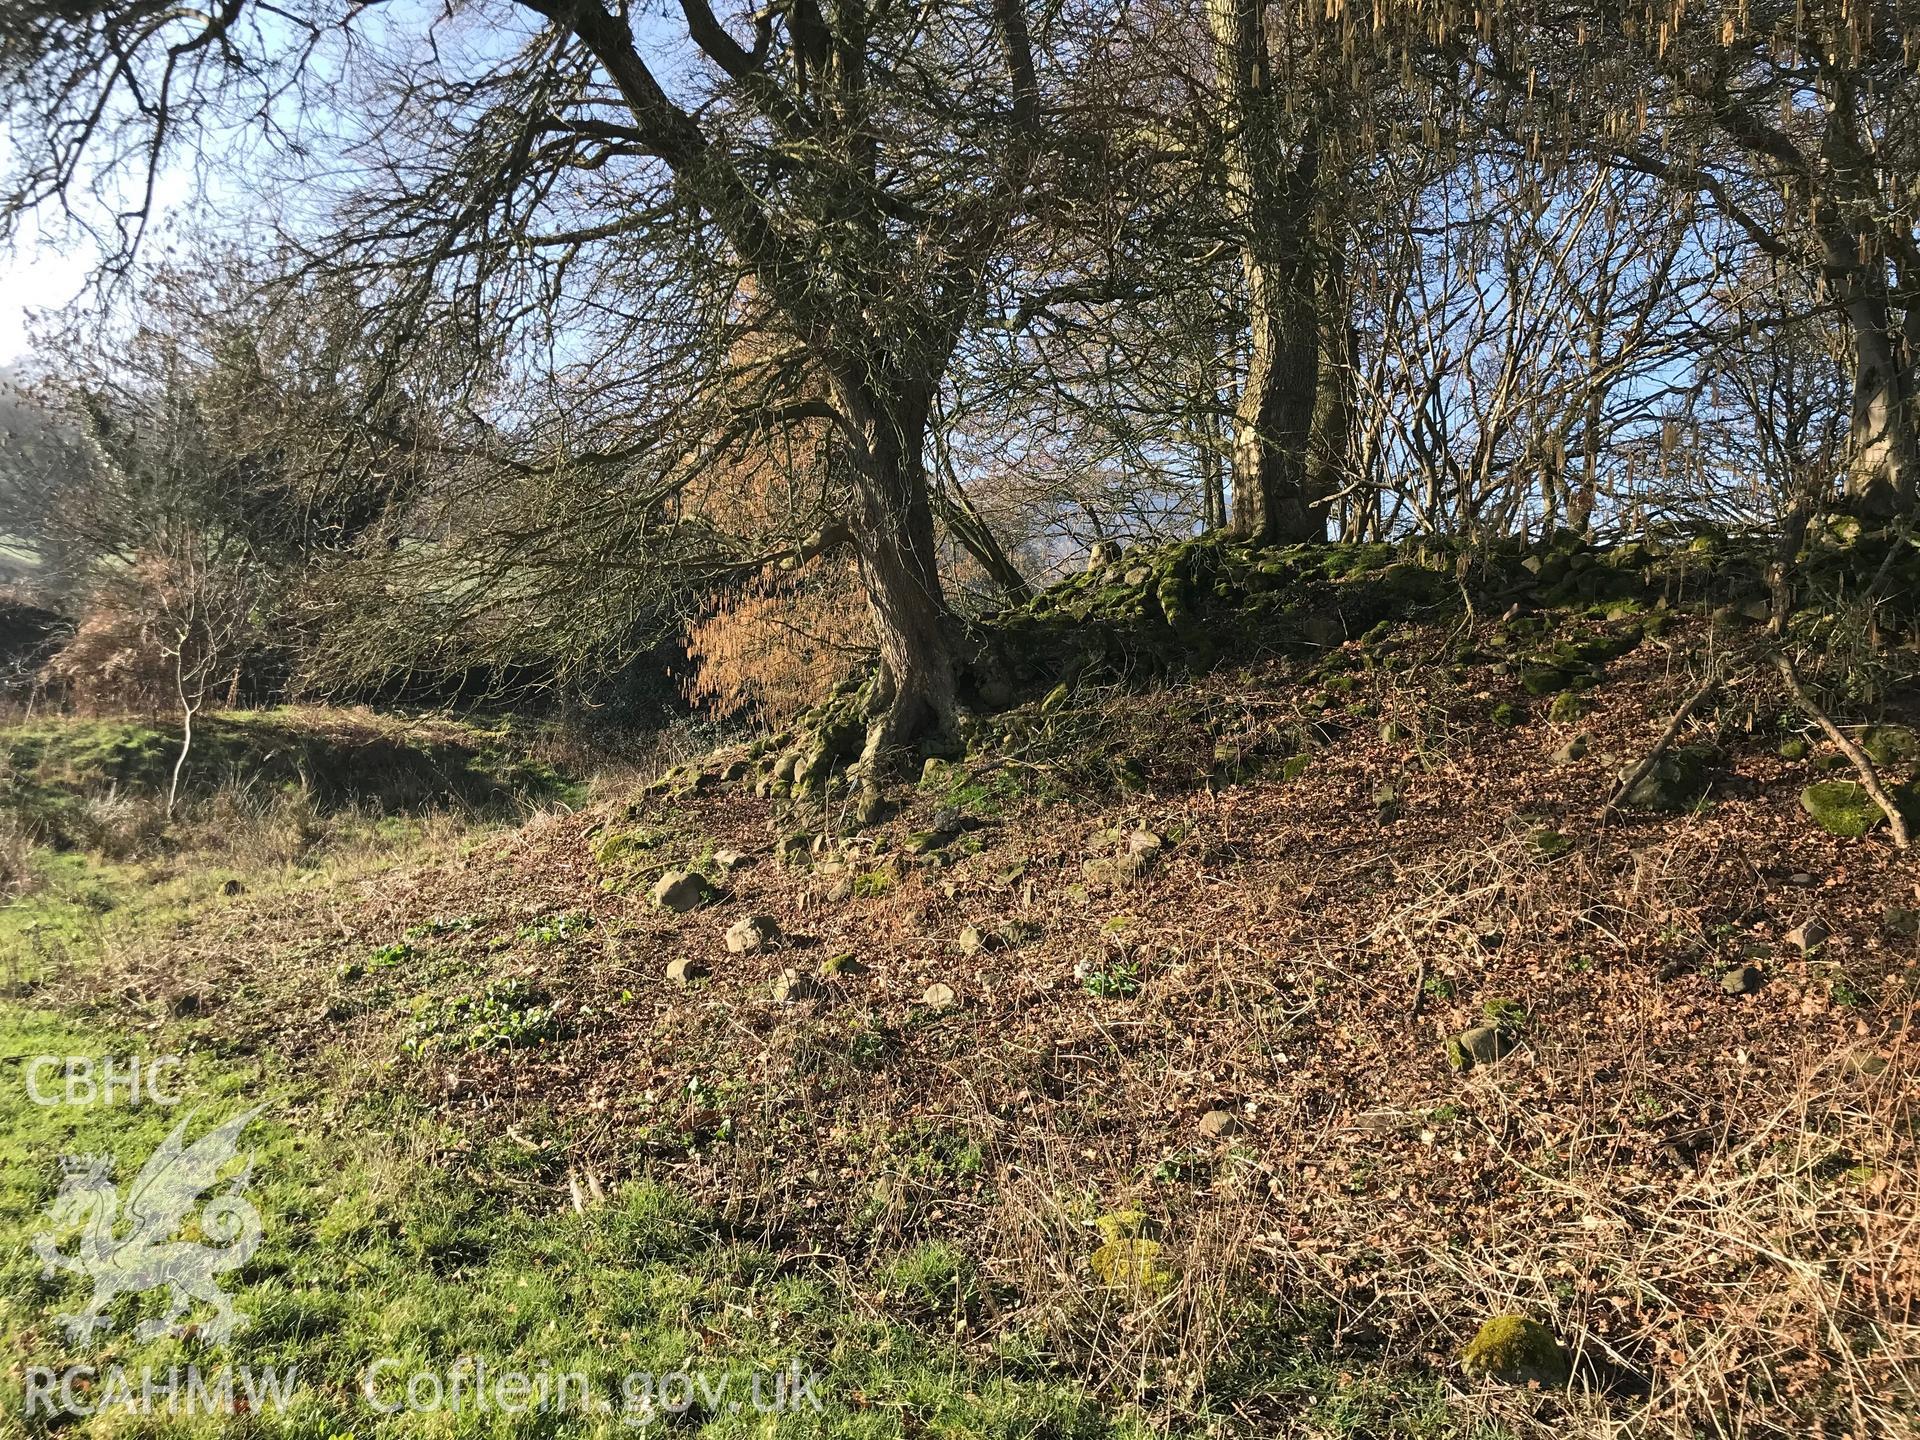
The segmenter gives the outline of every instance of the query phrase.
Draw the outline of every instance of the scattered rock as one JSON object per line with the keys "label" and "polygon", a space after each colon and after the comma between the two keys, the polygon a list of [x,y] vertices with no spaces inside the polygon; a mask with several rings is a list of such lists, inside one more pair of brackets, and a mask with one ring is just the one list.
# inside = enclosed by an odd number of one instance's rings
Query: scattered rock
{"label": "scattered rock", "polygon": [[1778,757],[1785,761],[1796,762],[1805,759],[1810,752],[1810,743],[1802,736],[1791,736],[1782,742],[1777,751]]}
{"label": "scattered rock", "polygon": [[979,927],[970,924],[962,929],[958,937],[958,947],[964,955],[971,956],[1004,948],[1004,938],[996,932],[982,931]]}
{"label": "scattered rock", "polygon": [[782,864],[790,868],[806,868],[811,862],[809,839],[805,834],[796,832],[783,837],[777,847],[777,853]]}
{"label": "scattered rock", "polygon": [[1815,875],[1805,872],[1795,872],[1787,877],[1786,883],[1790,886],[1798,888],[1811,888],[1818,885],[1818,879]]}
{"label": "scattered rock", "polygon": [[732,849],[723,849],[715,852],[712,857],[712,863],[723,872],[730,872],[741,867],[747,863],[748,857],[742,852]]}
{"label": "scattered rock", "polygon": [[1577,733],[1551,755],[1551,762],[1557,765],[1569,765],[1587,756],[1590,743],[1588,736],[1584,733]]}
{"label": "scattered rock", "polygon": [[783,938],[781,927],[773,917],[765,915],[751,915],[738,921],[725,932],[725,946],[731,954],[749,954],[779,945]]}
{"label": "scattered rock", "polygon": [[713,889],[704,877],[695,872],[672,870],[662,875],[652,888],[650,895],[654,906],[678,913],[685,913],[709,903],[715,898]]}
{"label": "scattered rock", "polygon": [[1867,728],[1860,738],[1859,745],[1879,768],[1909,765],[1920,759],[1920,735],[1910,728],[1902,725],[1875,725]]}
{"label": "scattered rock", "polygon": [[932,832],[948,836],[958,836],[970,828],[968,817],[959,808],[944,805],[933,812],[929,827]]}
{"label": "scattered rock", "polygon": [[1883,917],[1883,923],[1886,930],[1892,934],[1909,937],[1920,935],[1920,910],[1896,906],[1887,908]]}
{"label": "scattered rock", "polygon": [[1092,857],[1083,861],[1081,869],[1084,878],[1092,884],[1118,886],[1129,884],[1143,876],[1152,864],[1151,856],[1130,851],[1116,857]]}
{"label": "scattered rock", "polygon": [[1823,920],[1816,916],[1810,918],[1781,937],[1783,942],[1804,954],[1809,954],[1819,949],[1830,936],[1830,929]]}
{"label": "scattered rock", "polygon": [[1307,644],[1324,649],[1330,649],[1341,645],[1346,637],[1345,627],[1338,618],[1319,615],[1305,617],[1299,624],[1299,633]]}
{"label": "scattered rock", "polygon": [[235,878],[228,878],[222,884],[220,888],[221,895],[231,897],[246,894],[246,887],[243,882]]}
{"label": "scattered rock", "polygon": [[1870,1049],[1854,1049],[1847,1053],[1843,1062],[1844,1071],[1851,1078],[1858,1080],[1872,1080],[1885,1072],[1890,1066],[1886,1057]]}
{"label": "scattered rock", "polygon": [[1564,1387],[1571,1377],[1571,1364],[1564,1350],[1547,1327],[1522,1315],[1501,1315],[1486,1320],[1460,1356],[1461,1370],[1471,1377],[1513,1385],[1539,1385],[1544,1388]]}
{"label": "scattered rock", "polygon": [[1198,1125],[1199,1133],[1206,1138],[1223,1138],[1232,1136],[1238,1129],[1238,1118],[1230,1111],[1219,1108],[1206,1112],[1201,1118]]}
{"label": "scattered rock", "polygon": [[825,979],[862,977],[869,973],[869,967],[850,953],[839,953],[825,960],[819,968],[819,974]]}
{"label": "scattered rock", "polygon": [[879,787],[874,785],[864,785],[860,790],[856,810],[856,821],[862,827],[869,827],[879,823],[887,815],[889,808]]}
{"label": "scattered rock", "polygon": [[1128,570],[1123,577],[1124,583],[1130,587],[1138,587],[1144,585],[1152,577],[1152,571],[1146,566],[1137,566]]}
{"label": "scattered rock", "polygon": [[1752,965],[1743,965],[1728,970],[1722,975],[1720,983],[1722,990],[1729,995],[1742,996],[1756,993],[1762,988],[1765,978],[1759,967]]}
{"label": "scattered rock", "polygon": [[1132,831],[1127,839],[1127,850],[1129,854],[1142,857],[1157,857],[1165,845],[1164,838],[1151,830],[1140,828]]}
{"label": "scattered rock", "polygon": [[820,982],[813,976],[793,967],[781,972],[772,986],[772,998],[778,1003],[792,1003],[815,998],[823,993]]}
{"label": "scattered rock", "polygon": [[933,982],[927,986],[922,996],[922,1003],[932,1010],[945,1010],[954,1006],[957,1000],[954,990],[948,985],[942,982]]}
{"label": "scattered rock", "polygon": [[1486,1024],[1472,1027],[1448,1040],[1446,1047],[1449,1063],[1455,1070],[1463,1073],[1478,1065],[1494,1064],[1509,1055],[1518,1043],[1510,1032],[1497,1025]]}
{"label": "scattered rock", "polygon": [[[1636,809],[1671,812],[1691,809],[1707,789],[1719,752],[1703,744],[1671,748],[1620,800],[1621,805]],[[1638,767],[1638,761],[1621,769],[1620,778],[1624,783]]]}
{"label": "scattered rock", "polygon": [[668,979],[682,985],[690,985],[710,975],[710,968],[700,959],[693,957],[679,957],[668,963],[665,973]]}
{"label": "scattered rock", "polygon": [[1689,958],[1676,958],[1663,964],[1657,974],[1657,978],[1660,983],[1667,983],[1693,973],[1696,968],[1695,962]]}

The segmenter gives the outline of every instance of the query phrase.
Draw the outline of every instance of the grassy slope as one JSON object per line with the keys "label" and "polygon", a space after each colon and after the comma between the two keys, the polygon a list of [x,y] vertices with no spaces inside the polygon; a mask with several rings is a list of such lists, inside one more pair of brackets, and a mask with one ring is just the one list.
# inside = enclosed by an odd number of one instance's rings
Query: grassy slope
{"label": "grassy slope", "polygon": [[[211,795],[260,807],[293,793],[323,815],[352,805],[378,814],[402,815],[451,806],[496,819],[530,803],[579,799],[579,792],[545,763],[529,758],[523,738],[506,728],[489,730],[432,718],[409,720],[354,711],[294,709],[209,714],[200,718],[182,773],[182,793],[190,799]],[[12,812],[38,839],[58,844],[86,842],[85,807],[111,798],[152,804],[166,795],[179,754],[181,730],[178,720],[78,719],[55,717],[0,730],[0,809]]]}
{"label": "grassy slope", "polygon": [[[231,1363],[297,1375],[295,1403],[254,1416],[248,1433],[295,1436],[633,1434],[646,1412],[628,1377],[690,1370],[733,1399],[652,1420],[723,1436],[766,1433],[752,1403],[754,1375],[802,1362],[823,1405],[781,1417],[783,1435],[894,1435],[928,1426],[954,1434],[1116,1436],[1134,1429],[1037,1365],[974,1365],[940,1331],[888,1317],[825,1257],[784,1254],[765,1232],[707,1211],[670,1187],[635,1181],[583,1214],[555,1202],[553,1140],[450,1127],[432,1102],[390,1086],[391,1040],[368,1053],[330,1038],[277,1050],[197,1014],[228,997],[173,956],[183,932],[248,970],[287,909],[310,913],[356,882],[381,886],[397,852],[413,860],[491,853],[507,830],[477,822],[370,835],[349,810],[316,860],[268,869],[223,849],[216,868],[193,854],[114,863],[46,850],[33,855],[34,889],[0,911],[0,1238],[0,1317],[14,1426],[29,1367],[150,1370]],[[136,1309],[123,1301],[114,1332],[92,1344],[71,1345],[54,1321],[86,1293],[70,1275],[47,1280],[28,1246],[57,1190],[60,1155],[112,1154],[122,1190],[179,1116],[193,1112],[192,1135],[245,1106],[268,1106],[248,1134],[265,1243],[229,1290],[255,1323],[231,1345],[131,1338]],[[461,1355],[482,1355],[495,1371],[588,1375],[590,1406],[542,1417],[381,1415],[360,1398],[367,1365],[389,1356],[401,1373],[445,1368]],[[191,1060],[183,1107],[31,1104],[25,1068],[38,1055],[128,1056],[181,1053]],[[8,737],[43,793],[97,794],[101,775],[151,782],[151,732],[137,725],[44,724]],[[973,1284],[964,1255],[933,1245],[908,1252],[886,1277],[934,1314]],[[229,1433],[231,1418],[165,1412],[141,1418],[110,1408],[76,1421],[28,1423],[31,1433],[206,1435]],[[367,955],[348,945],[341,967],[406,993],[433,938],[465,928],[441,921]],[[312,754],[315,728],[365,735],[365,716],[231,717],[226,744],[300,724]],[[158,1020],[145,1019],[155,998],[105,978],[138,981],[140,957],[159,959],[167,975]],[[514,760],[494,770],[533,779],[536,796],[565,786],[547,770]],[[234,995],[285,1013],[298,994],[267,984]],[[569,926],[536,919],[514,932],[551,945]],[[103,1393],[82,1382],[83,1404]]]}
{"label": "grassy slope", "polygon": [[[1901,1237],[1915,1224],[1914,1066],[1899,1033],[1914,1004],[1915,941],[1894,922],[1912,879],[1877,838],[1845,842],[1812,829],[1795,798],[1834,758],[1787,745],[1807,730],[1747,663],[1694,735],[1724,747],[1698,809],[1594,823],[1614,771],[1644,750],[1708,653],[1757,651],[1759,638],[1684,619],[1603,660],[1633,605],[1538,621],[1423,624],[1145,695],[1080,688],[997,719],[968,765],[937,770],[879,827],[858,831],[844,802],[796,804],[691,775],[678,790],[437,846],[392,869],[202,904],[34,993],[70,1018],[110,992],[119,1016],[287,1093],[304,1142],[285,1224],[311,1274],[344,1276],[343,1313],[302,1335],[317,1373],[340,1375],[390,1333],[422,1354],[588,1355],[620,1296],[612,1367],[687,1345],[739,1364],[799,1352],[828,1371],[826,1434],[1097,1434],[1133,1412],[1179,1432],[1440,1437],[1518,1434],[1879,1433],[1911,1411],[1919,1358]],[[1512,1309],[1540,1316],[1581,1356],[1573,1394],[1540,1396],[1463,1382],[1451,1360],[1484,1315]],[[1104,1285],[1090,1267],[1101,1219],[1139,1210],[1168,1283]],[[1441,1042],[1488,1011],[1510,1017],[1522,1043],[1509,1060],[1456,1077]],[[703,866],[723,890],[716,907],[674,917],[646,903],[650,881],[671,865]],[[728,956],[720,932],[752,912],[774,914],[794,938],[777,953]],[[773,1001],[775,975],[848,953],[862,962],[798,1005]],[[1107,865],[1139,823],[1165,838],[1160,861],[1131,881]],[[684,1246],[636,1255],[608,1236],[665,1215]],[[1577,671],[1572,702],[1527,692],[1536,654]],[[613,1201],[574,1217],[568,1179],[603,1177]],[[451,1224],[465,1234],[444,1274],[417,1239]],[[45,1324],[45,1298],[7,1317],[18,1355]],[[1757,994],[1726,993],[1722,972],[1751,959],[1765,972]],[[1785,938],[1812,914],[1833,933],[1811,956]],[[713,967],[691,988],[663,976],[676,957]],[[959,809],[965,833],[929,840],[936,811]],[[410,1296],[418,1329],[370,1320]],[[821,842],[802,865],[781,862],[792,835]],[[1203,1133],[1202,1114],[1232,1110],[1231,1133]],[[1548,760],[1578,732],[1587,755]]]}

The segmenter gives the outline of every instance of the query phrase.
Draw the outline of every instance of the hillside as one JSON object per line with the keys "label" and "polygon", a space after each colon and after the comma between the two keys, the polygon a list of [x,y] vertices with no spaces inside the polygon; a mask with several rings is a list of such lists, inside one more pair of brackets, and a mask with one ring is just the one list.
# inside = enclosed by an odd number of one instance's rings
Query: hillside
{"label": "hillside", "polygon": [[[1782,642],[1760,624],[1758,565],[1732,541],[1629,556],[1568,546],[1471,573],[1450,556],[1336,555],[1318,587],[1244,582],[1296,559],[1133,557],[1001,618],[1007,708],[969,723],[969,748],[863,805],[830,706],[808,726],[674,767],[652,784],[317,886],[258,889],[194,908],[157,943],[51,966],[16,987],[31,1006],[145,1031],[305,1093],[358,1087],[357,1127],[402,1135],[516,1224],[670,1194],[709,1244],[747,1245],[768,1269],[684,1303],[681,1343],[715,1358],[789,1341],[827,1369],[830,1410],[790,1433],[1414,1435],[1891,1434],[1912,1423],[1920,1358],[1915,1058],[1905,1033],[1920,995],[1920,885],[1823,729],[1785,694],[1771,657],[1785,645],[1819,659],[1808,680],[1904,804],[1913,779],[1915,692],[1895,650],[1855,643],[1858,587],[1808,588]],[[1459,1361],[1482,1322],[1509,1314],[1543,1322],[1565,1351],[1491,1377]],[[1711,672],[1720,677],[1631,792],[1608,802]],[[490,1232],[428,1268],[480,1283],[500,1238]],[[1210,624],[1220,643],[1196,676],[1174,658]],[[485,1334],[523,1354],[540,1336],[498,1324]],[[58,1341],[14,1330],[17,1363]],[[782,1311],[791,1284],[835,1297]],[[739,1433],[740,1420],[704,1413],[701,1433]],[[1908,623],[1880,606],[1883,640]]]}

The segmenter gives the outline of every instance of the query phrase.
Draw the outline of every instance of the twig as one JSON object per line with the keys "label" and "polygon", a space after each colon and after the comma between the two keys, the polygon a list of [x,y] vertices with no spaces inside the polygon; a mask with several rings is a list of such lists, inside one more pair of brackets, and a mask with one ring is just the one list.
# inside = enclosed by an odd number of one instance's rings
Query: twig
{"label": "twig", "polygon": [[1602,808],[1600,819],[1603,824],[1623,799],[1652,772],[1696,709],[1717,689],[1722,679],[1716,668],[1674,714],[1651,751],[1631,773],[1616,785]]}
{"label": "twig", "polygon": [[1883,787],[1871,758],[1852,741],[1848,739],[1808,695],[1793,663],[1785,654],[1775,656],[1775,663],[1791,696],[1800,707],[1840,749],[1853,766],[1866,792],[1886,817],[1895,847],[1904,853],[1910,846],[1910,837],[1904,817]]}

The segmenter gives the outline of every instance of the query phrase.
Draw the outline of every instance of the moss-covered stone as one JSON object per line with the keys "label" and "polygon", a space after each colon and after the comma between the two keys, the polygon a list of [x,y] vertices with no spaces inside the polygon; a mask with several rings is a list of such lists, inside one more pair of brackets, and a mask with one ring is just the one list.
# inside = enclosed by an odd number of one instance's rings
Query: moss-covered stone
{"label": "moss-covered stone", "polygon": [[1846,838],[1861,838],[1885,821],[1885,816],[1862,785],[1855,781],[1835,780],[1812,784],[1801,791],[1800,802],[1803,809],[1825,832]]}
{"label": "moss-covered stone", "polygon": [[1118,1288],[1133,1289],[1152,1295],[1164,1294],[1172,1288],[1177,1278],[1176,1272],[1163,1260],[1163,1245],[1158,1241],[1137,1237],[1126,1237],[1104,1243],[1091,1254],[1089,1263],[1096,1277],[1104,1284]]}
{"label": "moss-covered stone", "polygon": [[1528,850],[1535,859],[1545,861],[1556,859],[1568,853],[1573,847],[1573,842],[1564,834],[1549,828],[1542,827],[1529,832],[1526,841]]}
{"label": "moss-covered stone", "polygon": [[1472,1027],[1448,1039],[1445,1049],[1449,1064],[1455,1071],[1463,1073],[1477,1066],[1497,1063],[1511,1053],[1517,1043],[1513,1034],[1500,1024],[1484,1024]]}
{"label": "moss-covered stone", "polygon": [[1920,736],[1911,728],[1899,725],[1876,725],[1868,728],[1861,737],[1859,744],[1878,767],[1908,766],[1920,759]]}
{"label": "moss-covered stone", "polygon": [[1528,695],[1538,697],[1568,691],[1574,684],[1579,672],[1545,665],[1545,667],[1530,667],[1522,672],[1521,685]]}
{"label": "moss-covered stone", "polygon": [[[1690,745],[1671,749],[1621,797],[1620,803],[1628,808],[1671,813],[1690,809],[1700,802],[1710,784],[1720,754],[1710,746]],[[1624,782],[1637,767],[1637,763],[1624,768],[1620,777]]]}
{"label": "moss-covered stone", "polygon": [[663,838],[660,832],[648,829],[610,830],[597,837],[593,845],[593,853],[596,864],[602,871],[616,877],[628,875],[647,864]]}
{"label": "moss-covered stone", "polygon": [[1565,1387],[1571,1376],[1571,1364],[1565,1351],[1547,1327],[1525,1316],[1508,1314],[1493,1317],[1484,1322],[1459,1357],[1462,1371],[1473,1378],[1515,1385],[1537,1385],[1543,1388]]}

